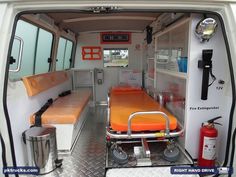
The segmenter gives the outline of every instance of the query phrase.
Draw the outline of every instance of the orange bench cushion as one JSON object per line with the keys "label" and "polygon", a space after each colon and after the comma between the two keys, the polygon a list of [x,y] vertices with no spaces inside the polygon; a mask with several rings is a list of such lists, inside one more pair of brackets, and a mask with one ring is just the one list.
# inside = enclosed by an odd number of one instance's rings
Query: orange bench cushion
{"label": "orange bench cushion", "polygon": [[141,87],[127,86],[116,86],[112,88],[112,92],[117,92],[115,93],[120,92],[126,92],[141,91],[142,90]]}
{"label": "orange bench cushion", "polygon": [[68,80],[68,76],[66,72],[62,71],[55,71],[57,72],[52,72],[35,75],[24,77],[22,79],[27,91],[28,96],[33,96],[38,94],[44,91]]}
{"label": "orange bench cushion", "polygon": [[[91,95],[91,91],[89,90],[77,90],[79,91],[74,91],[69,95],[63,97],[59,97],[41,116],[42,124],[75,124],[80,115],[87,104]],[[31,124],[34,124],[34,115],[32,115],[30,119]]]}
{"label": "orange bench cushion", "polygon": [[[138,90],[131,92],[132,91],[124,92],[117,92],[111,91],[110,106],[110,120],[111,128],[116,131],[126,132],[128,127],[128,121],[129,115],[135,112],[142,111],[161,111],[167,114],[170,120],[170,130],[175,130],[177,127],[177,119],[170,113],[158,103],[144,92],[144,91],[141,90],[137,91]],[[160,115],[155,114],[151,115],[140,115],[134,118],[133,118],[131,126],[132,131],[154,131],[165,130],[165,124],[166,126],[165,119]]]}

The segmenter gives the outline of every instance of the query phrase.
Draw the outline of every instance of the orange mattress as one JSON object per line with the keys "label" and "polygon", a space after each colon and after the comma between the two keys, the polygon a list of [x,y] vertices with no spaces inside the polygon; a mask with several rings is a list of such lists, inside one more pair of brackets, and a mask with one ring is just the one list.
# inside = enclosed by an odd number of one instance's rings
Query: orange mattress
{"label": "orange mattress", "polygon": [[[73,91],[71,94],[64,97],[60,97],[42,114],[41,118],[42,124],[75,124],[80,115],[87,104],[89,100],[91,95],[91,91],[89,90],[76,90],[78,91]],[[30,116],[30,124],[34,124],[35,119],[35,115]]]}
{"label": "orange mattress", "polygon": [[[177,119],[157,102],[149,96],[143,91],[138,89],[130,90],[127,91],[119,89],[112,89],[110,99],[110,120],[111,128],[116,131],[127,132],[128,126],[128,121],[129,115],[135,112],[144,111],[160,111],[166,113],[170,120],[170,130],[175,130],[177,127]],[[132,119],[131,123],[131,127],[132,131],[154,131],[165,130],[166,125],[165,120],[161,115],[154,114],[152,115],[139,115]]]}

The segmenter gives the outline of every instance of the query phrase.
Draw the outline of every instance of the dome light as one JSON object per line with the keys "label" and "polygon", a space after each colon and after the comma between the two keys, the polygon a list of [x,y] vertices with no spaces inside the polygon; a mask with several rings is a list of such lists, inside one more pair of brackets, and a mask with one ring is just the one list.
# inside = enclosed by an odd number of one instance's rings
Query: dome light
{"label": "dome light", "polygon": [[200,20],[195,29],[195,33],[201,41],[201,42],[208,41],[213,37],[216,32],[218,24],[217,23],[215,19],[211,18],[206,18],[202,20]]}

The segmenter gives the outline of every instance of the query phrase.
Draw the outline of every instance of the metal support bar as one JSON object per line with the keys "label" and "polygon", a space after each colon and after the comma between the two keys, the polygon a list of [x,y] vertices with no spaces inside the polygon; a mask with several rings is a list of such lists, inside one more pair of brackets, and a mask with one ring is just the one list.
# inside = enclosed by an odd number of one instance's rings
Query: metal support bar
{"label": "metal support bar", "polygon": [[146,158],[150,158],[151,154],[147,141],[145,138],[142,138],[142,141],[143,153],[145,157]]}
{"label": "metal support bar", "polygon": [[110,124],[110,97],[108,93],[107,100],[107,105],[108,103],[107,110],[107,117],[106,128],[108,131]]}
{"label": "metal support bar", "polygon": [[159,114],[163,116],[164,119],[165,117],[166,123],[166,128],[165,133],[168,137],[169,133],[169,125],[170,123],[169,118],[164,112],[156,111],[151,111],[147,112],[137,112],[133,113],[129,116],[128,123],[128,129],[127,134],[130,136],[132,132],[131,131],[131,120],[138,115],[146,115],[155,114]]}
{"label": "metal support bar", "polygon": [[132,133],[131,135],[123,134],[119,134],[111,132],[109,127],[107,127],[107,129],[106,133],[110,138],[117,139],[127,139],[144,138],[165,138],[178,137],[184,133],[184,127],[183,129],[182,125],[178,124],[178,128],[180,129],[179,131],[171,132],[169,132],[168,136],[167,134],[163,132],[149,133]]}

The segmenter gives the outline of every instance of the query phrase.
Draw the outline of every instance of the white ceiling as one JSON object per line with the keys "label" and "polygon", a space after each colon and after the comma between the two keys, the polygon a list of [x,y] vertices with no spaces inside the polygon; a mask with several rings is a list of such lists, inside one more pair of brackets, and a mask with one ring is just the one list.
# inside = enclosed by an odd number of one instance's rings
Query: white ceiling
{"label": "white ceiling", "polygon": [[148,25],[152,23],[160,14],[158,13],[127,13],[122,12],[118,13],[105,13],[101,14],[87,13],[48,13],[47,15],[54,19],[55,23],[60,27],[66,30],[69,29],[74,32],[77,33],[87,32],[104,31],[143,31],[146,27]]}

